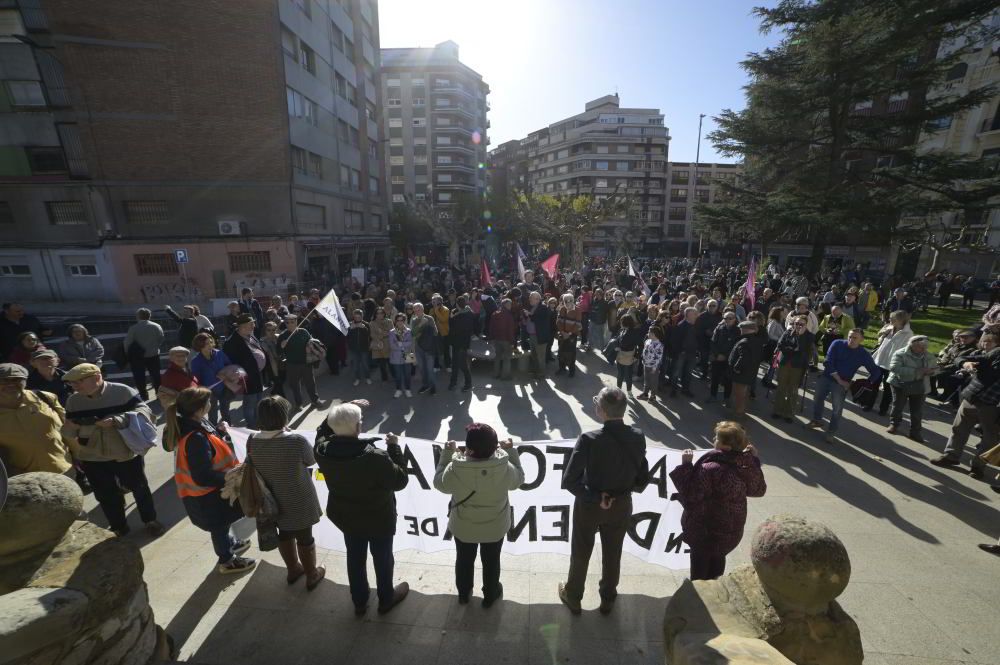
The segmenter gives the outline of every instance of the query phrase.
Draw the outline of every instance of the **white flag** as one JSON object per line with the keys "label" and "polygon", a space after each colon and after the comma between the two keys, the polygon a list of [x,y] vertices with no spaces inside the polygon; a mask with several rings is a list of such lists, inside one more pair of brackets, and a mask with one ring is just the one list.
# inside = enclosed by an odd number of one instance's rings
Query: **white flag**
{"label": "white flag", "polygon": [[628,257],[628,272],[629,276],[637,278],[638,274],[632,261],[630,257]]}
{"label": "white flag", "polygon": [[333,325],[340,330],[342,334],[346,335],[348,330],[349,324],[344,311],[337,297],[334,289],[331,289],[316,306],[316,310]]}
{"label": "white flag", "polygon": [[520,255],[517,258],[517,267],[519,280],[523,283],[525,276],[525,271],[522,259]]}

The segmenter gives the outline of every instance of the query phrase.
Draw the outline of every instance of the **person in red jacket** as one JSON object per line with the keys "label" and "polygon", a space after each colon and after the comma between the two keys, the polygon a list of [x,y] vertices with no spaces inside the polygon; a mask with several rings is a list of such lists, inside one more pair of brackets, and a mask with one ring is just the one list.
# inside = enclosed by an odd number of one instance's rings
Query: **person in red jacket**
{"label": "person in red jacket", "polygon": [[511,379],[511,358],[513,347],[517,334],[517,325],[512,310],[513,304],[511,298],[504,298],[501,302],[501,307],[493,313],[490,319],[488,331],[489,338],[493,344],[495,359],[495,365],[494,378],[505,380]]}
{"label": "person in red jacket", "polygon": [[682,540],[689,545],[691,559],[690,576],[692,580],[716,579],[725,572],[726,555],[738,546],[743,536],[747,514],[747,497],[762,497],[767,490],[756,448],[750,444],[745,429],[734,421],[723,421],[716,424],[714,449],[704,454],[693,464],[693,450],[685,450],[682,456],[682,464],[671,471],[670,476],[678,491],[678,498],[684,509],[682,516]]}

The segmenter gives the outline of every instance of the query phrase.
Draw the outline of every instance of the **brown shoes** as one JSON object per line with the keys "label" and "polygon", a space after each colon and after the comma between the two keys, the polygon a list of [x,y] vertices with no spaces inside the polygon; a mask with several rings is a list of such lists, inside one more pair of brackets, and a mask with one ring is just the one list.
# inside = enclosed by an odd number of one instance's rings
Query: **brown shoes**
{"label": "brown shoes", "polygon": [[566,583],[560,582],[558,586],[558,594],[561,602],[570,610],[573,615],[579,615],[583,612],[579,601],[574,601],[569,598],[566,587]]}
{"label": "brown shoes", "polygon": [[385,614],[391,611],[396,606],[404,600],[408,594],[409,590],[408,583],[403,582],[394,587],[391,603],[387,606],[379,605],[378,610],[378,614]]}

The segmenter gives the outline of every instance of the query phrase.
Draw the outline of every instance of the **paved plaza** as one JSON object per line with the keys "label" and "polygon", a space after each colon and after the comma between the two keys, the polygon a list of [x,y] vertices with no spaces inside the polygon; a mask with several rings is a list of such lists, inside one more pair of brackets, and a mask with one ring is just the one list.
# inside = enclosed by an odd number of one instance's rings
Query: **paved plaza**
{"label": "paved plaza", "polygon": [[[131,537],[142,549],[150,595],[157,622],[173,637],[181,660],[204,664],[389,663],[425,664],[574,663],[663,663],[661,620],[666,603],[688,571],[670,571],[624,555],[619,601],[608,618],[597,613],[598,553],[594,557],[582,616],[573,617],[558,601],[556,585],[564,579],[570,561],[563,555],[503,555],[504,600],[484,611],[476,601],[460,607],[453,588],[453,553],[398,552],[395,578],[411,583],[411,596],[389,615],[355,618],[347,588],[344,554],[324,551],[318,556],[327,569],[327,579],[311,594],[300,584],[288,588],[278,551],[262,554],[253,547],[248,554],[261,562],[250,575],[219,576],[207,533],[192,527],[173,488],[171,456],[157,448],[147,456],[148,473],[167,534],[152,542],[136,529]],[[952,415],[927,402],[926,445],[884,434],[886,420],[848,406],[837,445],[824,444],[820,433],[772,421],[762,387],[751,407],[750,438],[759,449],[768,485],[766,497],[750,500],[748,534],[767,515],[791,511],[828,524],[846,544],[853,564],[852,579],[840,602],[859,624],[869,664],[878,665],[996,664],[1000,647],[1000,559],[978,550],[976,543],[994,542],[1000,533],[999,496],[962,473],[930,466],[927,460],[942,449]],[[438,395],[393,399],[390,383],[353,388],[347,376],[320,378],[323,399],[369,399],[364,428],[441,441],[464,438],[464,425],[483,420],[516,440],[572,438],[593,426],[591,398],[610,377],[608,365],[594,354],[580,354],[584,368],[574,377],[527,384],[492,381],[487,367],[474,367],[473,393],[445,392],[442,376]],[[627,418],[645,431],[649,445],[676,449],[707,447],[712,425],[727,414],[721,404],[704,404],[708,383],[696,380],[694,401],[680,398],[661,404],[634,403]],[[729,558],[729,568],[748,561],[748,537]],[[314,429],[324,414],[309,411],[294,425]],[[95,522],[104,520],[91,495],[86,505]]]}

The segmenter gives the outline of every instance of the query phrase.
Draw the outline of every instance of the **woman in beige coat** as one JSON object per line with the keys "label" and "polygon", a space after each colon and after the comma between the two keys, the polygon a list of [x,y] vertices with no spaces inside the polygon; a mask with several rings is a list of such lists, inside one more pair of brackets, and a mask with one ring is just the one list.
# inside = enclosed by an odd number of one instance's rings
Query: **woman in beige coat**
{"label": "woman in beige coat", "polygon": [[375,311],[373,319],[369,324],[370,334],[370,348],[372,361],[379,367],[383,383],[389,380],[389,369],[388,365],[389,353],[389,345],[388,336],[393,324],[384,307],[378,307]]}

